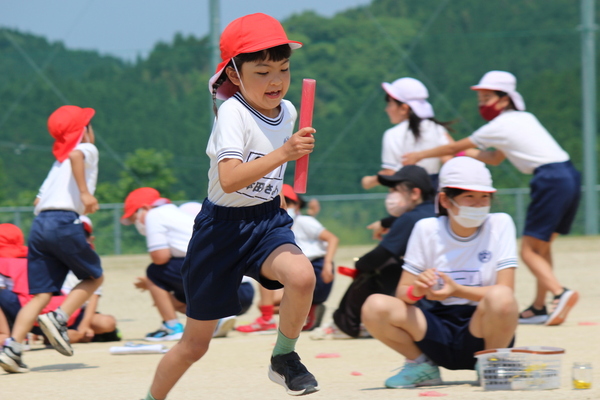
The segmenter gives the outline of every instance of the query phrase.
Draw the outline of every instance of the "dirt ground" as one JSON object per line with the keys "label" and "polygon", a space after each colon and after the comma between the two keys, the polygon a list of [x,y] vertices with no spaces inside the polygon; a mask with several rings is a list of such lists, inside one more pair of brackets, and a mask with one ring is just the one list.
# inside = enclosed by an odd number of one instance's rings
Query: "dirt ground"
{"label": "dirt ground", "polygon": [[[416,398],[435,390],[449,399],[600,399],[600,346],[597,341],[600,336],[600,250],[600,237],[582,238],[561,238],[556,242],[554,256],[558,277],[564,285],[579,291],[581,298],[563,325],[555,327],[533,326],[518,326],[516,346],[539,345],[561,347],[567,351],[562,358],[561,389],[540,391],[486,391],[475,385],[475,371],[441,371],[445,385],[429,388],[391,390],[384,388],[383,383],[403,362],[403,358],[374,339],[313,341],[304,332],[296,347],[303,361],[320,382],[321,392],[310,395],[310,399],[365,399]],[[155,354],[133,355],[110,355],[109,348],[119,343],[74,344],[75,355],[68,358],[37,344],[24,357],[32,372],[25,374],[0,374],[0,400],[23,400],[142,399],[146,393],[161,355]],[[233,331],[227,337],[213,340],[208,354],[191,368],[171,392],[169,399],[289,399],[282,387],[271,382],[267,376],[267,366],[276,335],[244,334]],[[148,255],[134,256],[111,256],[103,259],[106,276],[100,310],[116,316],[124,341],[141,342],[145,334],[156,329],[161,322],[148,294],[137,292],[132,283],[136,276],[142,275],[148,260]],[[573,390],[570,379],[572,362],[591,362],[596,369],[594,373],[595,386],[589,390]],[[521,308],[528,306],[533,298],[534,281],[526,267],[520,262],[516,292]],[[331,319],[331,314],[349,283],[349,277],[337,276],[332,294],[327,302],[326,322]],[[370,246],[341,248],[336,258],[337,265],[353,265],[352,258],[368,251]],[[238,318],[237,325],[249,322],[259,314],[255,306],[248,313]],[[338,353],[338,358],[317,358],[321,353]]]}

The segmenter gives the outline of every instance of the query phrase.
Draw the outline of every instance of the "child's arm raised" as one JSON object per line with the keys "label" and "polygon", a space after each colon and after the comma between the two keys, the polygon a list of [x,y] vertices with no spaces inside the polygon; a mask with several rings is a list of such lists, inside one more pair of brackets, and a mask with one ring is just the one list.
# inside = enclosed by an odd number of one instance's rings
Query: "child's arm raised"
{"label": "child's arm raised", "polygon": [[84,214],[94,213],[99,209],[98,200],[89,192],[85,178],[85,168],[84,161],[85,157],[83,152],[79,150],[74,150],[68,155],[71,162],[72,172],[80,193],[80,197],[85,209]]}
{"label": "child's arm raised", "polygon": [[225,159],[219,162],[218,166],[219,180],[222,188],[225,193],[232,193],[240,189],[244,188],[258,180],[286,162],[296,160],[304,155],[309,154],[313,151],[315,138],[311,135],[316,132],[312,127],[306,127],[293,134],[289,140],[280,147],[268,154],[262,157],[246,163],[244,163],[238,159]]}

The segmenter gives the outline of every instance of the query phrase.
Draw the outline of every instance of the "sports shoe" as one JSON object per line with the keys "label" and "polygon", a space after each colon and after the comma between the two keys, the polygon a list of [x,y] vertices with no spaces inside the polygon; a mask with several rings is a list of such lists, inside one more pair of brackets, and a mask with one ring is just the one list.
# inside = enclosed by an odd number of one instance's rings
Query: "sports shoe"
{"label": "sports shoe", "polygon": [[[537,309],[532,305],[524,310],[519,314],[519,321],[518,319],[519,324],[544,324],[548,319],[548,315],[547,310],[545,306],[541,309]],[[525,315],[530,314],[529,317]]]}
{"label": "sports shoe", "polygon": [[145,340],[150,341],[173,341],[181,339],[184,329],[183,325],[181,323],[177,323],[171,326],[163,323],[157,331],[149,333],[145,336]]}
{"label": "sports shoe", "polygon": [[559,295],[555,296],[553,300],[554,309],[549,316],[544,325],[550,326],[559,325],[563,323],[566,319],[567,315],[573,306],[577,303],[579,296],[578,292],[564,288],[563,292]]}
{"label": "sports shoe", "polygon": [[236,320],[236,316],[228,316],[230,317],[221,318],[218,322],[213,333],[213,338],[219,338],[227,336],[228,332],[232,330],[235,324]]}
{"label": "sports shoe", "polygon": [[14,351],[9,345],[5,345],[0,353],[0,365],[6,372],[13,373],[24,373],[29,371],[27,365],[23,363],[21,354]]}
{"label": "sports shoe", "polygon": [[313,393],[320,389],[315,378],[306,368],[301,362],[300,358],[296,352],[293,352],[282,355],[272,356],[268,376],[274,382],[283,386],[289,395],[298,396]]}
{"label": "sports shoe", "polygon": [[[332,320],[331,322],[327,324],[320,328],[315,329],[311,332],[310,337],[313,340],[326,340],[331,339],[336,340],[357,339],[347,334],[338,327]],[[366,329],[363,324],[360,325],[359,336],[356,338],[370,338],[372,337]]]}
{"label": "sports shoe", "polygon": [[311,331],[320,326],[323,316],[325,312],[326,308],[324,304],[313,304],[311,307],[307,316],[306,322],[303,328],[302,327],[302,331]]}
{"label": "sports shoe", "polygon": [[438,365],[432,365],[427,362],[417,363],[407,360],[403,367],[399,373],[389,378],[385,382],[385,386],[389,388],[409,388],[413,387],[438,385],[442,384]]}
{"label": "sports shoe", "polygon": [[56,351],[66,356],[72,356],[73,352],[68,335],[67,321],[65,321],[61,315],[53,311],[38,316],[38,323],[41,329]]}
{"label": "sports shoe", "polygon": [[262,317],[258,317],[253,323],[236,327],[236,330],[240,332],[247,333],[276,330],[277,326],[273,317],[270,321],[265,321]]}

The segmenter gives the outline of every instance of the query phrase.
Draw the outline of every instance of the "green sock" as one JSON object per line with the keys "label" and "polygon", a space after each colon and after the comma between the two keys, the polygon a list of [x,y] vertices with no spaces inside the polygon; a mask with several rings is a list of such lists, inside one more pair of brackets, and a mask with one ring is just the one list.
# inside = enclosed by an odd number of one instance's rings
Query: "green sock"
{"label": "green sock", "polygon": [[145,399],[146,400],[156,400],[152,395],[150,392],[150,390],[149,390]]}
{"label": "green sock", "polygon": [[287,337],[279,330],[278,331],[277,338],[275,346],[272,355],[274,356],[291,353],[295,350],[295,345],[298,339],[299,338],[291,339]]}

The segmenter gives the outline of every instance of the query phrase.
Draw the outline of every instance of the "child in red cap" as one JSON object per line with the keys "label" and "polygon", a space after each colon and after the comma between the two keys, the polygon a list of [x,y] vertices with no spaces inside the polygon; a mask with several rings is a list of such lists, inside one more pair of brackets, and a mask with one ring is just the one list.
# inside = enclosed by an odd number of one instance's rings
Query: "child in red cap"
{"label": "child in red cap", "polygon": [[[27,366],[22,361],[22,344],[37,319],[40,326],[54,348],[63,355],[72,356],[73,352],[67,332],[67,322],[70,316],[86,302],[103,281],[103,274],[99,257],[87,242],[84,227],[78,215],[96,212],[99,207],[94,194],[98,171],[98,151],[94,144],[95,136],[90,122],[95,113],[93,109],[67,105],[59,108],[48,118],[48,129],[54,140],[53,153],[56,159],[34,202],[36,215],[31,228],[28,247],[29,291],[35,297],[19,311],[12,332],[12,337],[5,345],[0,355],[0,366],[7,372],[28,372]],[[61,307],[54,311],[39,315],[55,293],[59,293],[69,269],[82,280],[67,297]]]}
{"label": "child in red cap", "polygon": [[280,23],[266,14],[251,14],[235,20],[227,26],[220,39],[222,61],[208,84],[214,98],[227,99],[220,107],[206,151],[210,159],[208,195],[196,220],[193,234],[182,270],[187,302],[187,321],[182,339],[162,358],[146,399],[165,399],[170,390],[189,367],[206,353],[218,319],[239,313],[240,307],[237,290],[244,275],[251,276],[267,288],[274,289],[286,286],[280,309],[280,326],[269,370],[269,378],[285,387],[289,395],[301,395],[315,392],[320,389],[315,378],[303,365],[294,348],[310,308],[315,284],[315,276],[311,263],[297,246],[291,228],[293,221],[282,206],[281,189],[286,163],[312,152],[314,145],[313,128],[304,128],[294,134],[297,111],[284,97],[290,86],[289,58],[292,50],[300,47],[301,43],[289,40]]}

